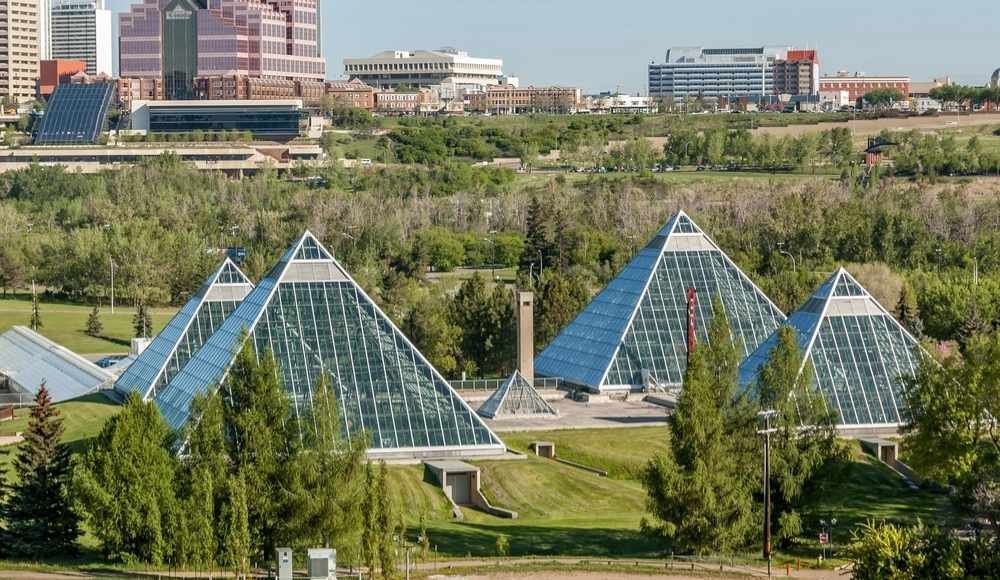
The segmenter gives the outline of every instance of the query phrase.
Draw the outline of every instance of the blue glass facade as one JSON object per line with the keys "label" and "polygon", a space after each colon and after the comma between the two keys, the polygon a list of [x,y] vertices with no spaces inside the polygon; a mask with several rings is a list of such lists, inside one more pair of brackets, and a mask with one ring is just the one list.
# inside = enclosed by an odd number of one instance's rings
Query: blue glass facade
{"label": "blue glass facade", "polygon": [[734,335],[745,355],[749,354],[784,321],[784,315],[686,214],[679,212],[658,234],[585,309],[535,360],[535,369],[539,375],[557,377],[594,391],[642,389],[649,378],[663,386],[679,387],[687,364],[687,290],[693,287],[697,291],[696,330],[698,342],[708,341],[707,330],[713,317],[712,298],[719,295],[732,324]]}
{"label": "blue glass facade", "polygon": [[[788,320],[788,325],[795,330],[806,361],[811,361],[814,374],[814,385],[823,393],[826,404],[836,412],[840,427],[867,427],[894,426],[904,423],[908,416],[902,392],[903,378],[914,373],[924,355],[917,342],[846,270],[840,269],[823,284]],[[752,388],[762,367],[767,361],[777,341],[776,333],[762,344],[741,366],[740,379],[745,388]]]}
{"label": "blue glass facade", "polygon": [[309,232],[296,243],[174,379],[154,399],[170,425],[178,430],[189,418],[191,400],[198,394],[224,385],[226,375],[244,336],[249,336],[258,355],[273,352],[281,371],[282,385],[289,394],[295,413],[302,413],[310,407],[314,390],[324,376],[337,394],[345,436],[370,436],[373,453],[431,453],[444,450],[461,454],[502,454],[502,443]]}
{"label": "blue glass facade", "polygon": [[250,291],[253,286],[243,273],[227,258],[209,277],[202,286],[171,320],[152,342],[118,379],[114,386],[115,390],[124,395],[135,392],[144,399],[152,397],[169,382],[187,363]]}

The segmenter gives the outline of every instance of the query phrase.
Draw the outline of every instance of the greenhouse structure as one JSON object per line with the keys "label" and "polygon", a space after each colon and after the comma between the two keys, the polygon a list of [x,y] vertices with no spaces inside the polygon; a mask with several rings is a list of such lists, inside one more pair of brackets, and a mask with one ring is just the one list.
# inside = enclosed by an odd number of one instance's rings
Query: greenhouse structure
{"label": "greenhouse structure", "polygon": [[[836,412],[840,430],[860,430],[898,427],[908,419],[906,403],[902,393],[905,378],[913,375],[925,354],[916,339],[842,267],[825,281],[803,305],[789,317],[787,324],[796,331],[798,342],[804,354],[802,369],[809,363],[814,374],[813,386],[823,393],[827,406]],[[746,388],[752,388],[763,365],[767,363],[778,339],[776,332],[744,361],[740,370],[740,382]]]}
{"label": "greenhouse structure", "polygon": [[337,398],[343,433],[347,438],[369,437],[371,456],[389,458],[468,457],[502,455],[506,447],[310,232],[303,234],[177,374],[152,398],[171,427],[179,430],[189,419],[193,397],[224,385],[232,363],[246,338],[258,356],[273,352],[281,373],[282,385],[287,392],[296,417],[307,414],[316,389],[328,384]]}
{"label": "greenhouse structure", "polygon": [[556,377],[592,392],[603,392],[676,389],[680,387],[686,367],[688,352],[688,290],[694,289],[696,297],[693,315],[697,342],[707,341],[707,331],[713,317],[713,297],[719,297],[732,325],[734,338],[739,344],[743,356],[749,355],[786,319],[783,313],[684,212],[678,212],[608,285],[535,359],[535,370],[540,376]]}
{"label": "greenhouse structure", "polygon": [[477,411],[479,415],[491,419],[555,417],[559,414],[541,395],[534,387],[519,371],[515,371],[480,407]]}

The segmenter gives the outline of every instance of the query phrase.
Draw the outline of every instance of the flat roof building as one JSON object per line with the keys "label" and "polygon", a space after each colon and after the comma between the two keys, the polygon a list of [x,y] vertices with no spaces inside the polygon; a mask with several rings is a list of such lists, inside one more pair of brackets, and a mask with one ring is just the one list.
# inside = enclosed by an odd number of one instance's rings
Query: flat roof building
{"label": "flat roof building", "polygon": [[0,0],[0,28],[3,32],[0,36],[0,98],[6,98],[13,102],[25,102],[35,98],[38,75],[38,65],[42,42],[40,37],[39,18],[40,13],[38,0]]}
{"label": "flat roof building", "polygon": [[910,94],[911,77],[903,75],[867,75],[861,72],[850,74],[846,71],[841,71],[834,75],[825,75],[820,78],[820,91],[827,92],[842,90],[848,91],[850,101],[855,102],[860,99],[867,93],[876,89],[893,89],[899,92],[904,98]]}
{"label": "flat roof building", "polygon": [[503,61],[499,59],[472,57],[466,52],[450,48],[443,48],[439,50],[387,50],[366,58],[344,58],[344,76],[354,78],[378,89],[388,89],[403,85],[418,87],[451,83],[462,86],[477,86],[482,87],[499,84],[503,73]]}
{"label": "flat roof building", "polygon": [[90,75],[104,74],[109,75],[113,74],[112,63],[112,12],[105,7],[104,0],[54,0],[51,10],[50,27],[50,51],[52,59],[81,60],[86,63],[86,72]]}
{"label": "flat roof building", "polygon": [[680,389],[687,364],[689,317],[688,289],[695,289],[697,300],[692,314],[698,343],[707,340],[707,330],[714,316],[713,298],[718,295],[730,319],[734,338],[741,345],[743,357],[749,354],[786,320],[783,313],[684,212],[678,212],[608,285],[535,359],[535,373],[540,376],[559,377],[564,381],[594,392]]}
{"label": "flat roof building", "polygon": [[26,327],[16,326],[0,335],[0,403],[27,403],[32,400],[43,382],[56,403],[86,395],[110,384],[112,375],[89,361]]}
{"label": "flat roof building", "polygon": [[341,417],[340,425],[346,438],[371,436],[371,457],[427,458],[494,456],[504,454],[506,447],[310,232],[302,235],[170,382],[156,392],[155,402],[169,425],[178,430],[188,421],[194,396],[223,386],[237,353],[246,339],[257,353],[274,352],[282,383],[297,414],[308,412],[315,389],[325,384],[335,392]]}
{"label": "flat roof building", "polygon": [[204,132],[235,131],[249,131],[258,139],[287,139],[297,136],[302,132],[306,114],[300,100],[220,100],[216,101],[200,100],[176,100],[172,101],[132,101],[131,129],[159,133],[189,132],[199,130]]}
{"label": "flat roof building", "polygon": [[648,67],[648,87],[650,96],[680,99],[691,97],[759,98],[775,94],[775,62],[787,60],[790,48],[777,46],[738,48],[673,47],[667,51],[664,63],[651,63]]}
{"label": "flat roof building", "polygon": [[[924,354],[916,339],[842,267],[828,278],[805,303],[788,318],[787,324],[794,329],[804,357],[800,373],[810,364],[814,377],[814,387],[823,393],[827,407],[836,412],[839,429],[862,429],[896,427],[906,422],[909,417],[903,392],[905,378],[914,374]],[[740,381],[744,388],[753,388],[761,368],[769,359],[778,339],[777,332],[760,345],[741,365]]]}

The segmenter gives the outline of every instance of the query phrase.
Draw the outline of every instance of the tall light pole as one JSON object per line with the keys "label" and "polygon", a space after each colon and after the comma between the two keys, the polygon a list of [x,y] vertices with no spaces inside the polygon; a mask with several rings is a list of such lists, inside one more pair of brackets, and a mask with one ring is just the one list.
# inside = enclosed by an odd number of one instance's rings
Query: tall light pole
{"label": "tall light pole", "polygon": [[770,467],[770,435],[778,430],[770,427],[771,418],[777,415],[777,410],[762,410],[757,415],[764,423],[764,428],[757,431],[757,435],[763,435],[764,439],[763,474],[764,504],[764,528],[763,557],[767,560],[768,578],[772,575],[771,516]]}
{"label": "tall light pole", "polygon": [[115,309],[115,299],[114,286],[115,264],[113,257],[109,257],[110,267],[111,284],[110,305],[111,313],[113,316]]}
{"label": "tall light pole", "polygon": [[797,265],[796,260],[793,254],[784,249],[784,242],[778,242],[778,248],[779,254],[786,256],[792,260],[793,272],[797,273]]}

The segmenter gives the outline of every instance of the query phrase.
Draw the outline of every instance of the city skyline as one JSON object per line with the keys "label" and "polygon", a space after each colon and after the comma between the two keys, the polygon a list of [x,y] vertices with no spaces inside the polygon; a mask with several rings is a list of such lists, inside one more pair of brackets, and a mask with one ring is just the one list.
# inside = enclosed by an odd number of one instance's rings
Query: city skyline
{"label": "city skyline", "polygon": [[[702,46],[706,47],[783,45],[819,49],[822,72],[828,74],[841,69],[877,74],[906,74],[918,80],[950,75],[956,82],[981,85],[988,82],[990,73],[1000,65],[993,27],[1000,19],[1000,5],[978,0],[964,4],[965,11],[937,12],[929,2],[910,3],[902,14],[895,5],[868,5],[863,13],[835,10],[820,13],[810,6],[784,6],[781,11],[764,11],[743,3],[724,1],[713,14],[726,16],[710,20],[698,6],[668,6],[649,0],[640,0],[627,11],[611,12],[590,1],[573,3],[574,11],[553,0],[512,0],[504,12],[490,11],[488,19],[450,10],[442,0],[430,0],[419,4],[400,3],[388,19],[383,5],[321,2],[322,48],[328,79],[342,78],[344,58],[369,56],[385,49],[433,49],[451,45],[477,56],[504,59],[505,71],[535,85],[556,84],[578,86],[591,93],[619,88],[623,92],[646,91],[648,62],[661,61],[670,46]],[[132,1],[109,0],[116,14],[126,10]],[[352,24],[378,20],[378,27]],[[118,24],[116,15],[114,26],[117,40]]]}

